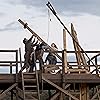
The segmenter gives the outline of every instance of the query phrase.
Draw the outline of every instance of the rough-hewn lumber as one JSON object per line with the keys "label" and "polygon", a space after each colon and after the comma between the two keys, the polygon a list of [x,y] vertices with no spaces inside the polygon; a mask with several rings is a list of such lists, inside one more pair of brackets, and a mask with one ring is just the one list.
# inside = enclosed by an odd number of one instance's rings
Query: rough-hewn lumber
{"label": "rough-hewn lumber", "polygon": [[63,89],[54,83],[43,77],[41,78],[48,83],[56,88],[65,94],[69,96],[75,100],[79,100],[79,99],[72,95],[67,91],[64,89]]}
{"label": "rough-hewn lumber", "polygon": [[0,95],[0,100],[3,99],[10,90],[17,86],[17,83],[14,84],[7,89],[1,94]]}

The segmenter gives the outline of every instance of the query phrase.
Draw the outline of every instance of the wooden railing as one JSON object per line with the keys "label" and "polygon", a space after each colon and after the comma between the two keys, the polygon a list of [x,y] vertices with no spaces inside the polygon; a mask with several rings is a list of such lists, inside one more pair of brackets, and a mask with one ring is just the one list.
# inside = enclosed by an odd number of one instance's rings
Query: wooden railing
{"label": "wooden railing", "polygon": [[[81,68],[79,69],[83,71],[82,72],[85,70],[82,70],[86,68],[84,67],[88,68],[88,72],[96,74],[99,74],[100,68],[100,51],[85,51],[89,57],[90,58],[89,61],[86,57],[87,61],[86,59],[87,63],[87,67],[86,65],[78,65],[76,60],[75,57],[75,51],[66,51],[67,55],[67,58],[66,58],[68,62],[67,61],[68,65],[67,67],[69,70],[70,68],[72,72],[72,69]],[[51,65],[51,69],[50,69],[50,65],[45,65],[45,68],[49,67],[48,68],[45,72],[47,72],[49,70],[51,71],[54,67],[56,71],[58,67],[61,68],[62,71],[62,69],[61,64],[63,66],[61,61],[58,61],[57,63],[57,67],[56,69],[55,65],[53,65],[55,66]],[[62,51],[56,51],[54,52],[58,52],[57,53],[62,55]],[[84,53],[83,50],[81,53],[85,54]],[[71,58],[69,61],[68,58],[71,57]],[[93,64],[91,62],[92,60]]]}
{"label": "wooden railing", "polygon": [[[8,68],[9,68],[10,72],[8,73],[12,74],[13,70],[12,72],[13,67],[15,67],[15,72],[17,75],[18,71],[18,50],[0,50],[1,55],[2,53],[4,54],[8,53],[9,55],[12,54],[14,54],[14,58],[15,56],[14,60],[10,61],[9,60],[9,59],[12,59],[7,56],[6,60],[7,58],[8,60],[4,61],[1,60],[0,63],[0,68],[5,68],[3,67]],[[3,69],[3,72],[0,71],[0,73],[5,73]],[[2,54],[1,58],[4,56]],[[10,53],[11,54],[9,54],[9,53]]]}
{"label": "wooden railing", "polygon": [[[20,63],[24,63],[24,61],[20,62],[21,61],[18,61],[19,56],[18,58],[18,50],[0,50],[0,53],[14,53],[15,55],[15,60],[11,61],[0,61],[0,69],[1,67],[4,68],[4,67],[7,68],[5,67],[9,68],[9,73],[12,74],[13,73],[13,69],[15,66],[15,73],[17,74],[18,73],[18,69],[20,69],[21,65],[20,67]],[[98,74],[100,69],[100,51],[85,51],[87,54],[91,56],[89,60],[87,60],[87,66],[89,67],[89,71],[92,73],[94,73]],[[67,58],[71,56],[73,57],[69,60],[67,60],[68,66],[66,67],[70,67],[67,69],[73,68],[73,69],[77,67],[84,67],[84,65],[80,66],[81,65],[77,65],[77,61],[75,61],[75,55],[72,54],[75,54],[75,51],[68,51],[66,52],[68,56],[67,57]],[[57,63],[57,68],[54,67],[56,66],[52,66],[56,69],[59,67],[62,71],[62,61],[59,60]],[[56,52],[60,55],[62,55],[62,51],[54,51]],[[50,69],[50,65],[46,65],[45,66],[46,69],[46,66],[48,66],[51,71],[53,68]],[[93,65],[90,60],[93,61],[94,65]],[[40,63],[38,61],[35,63]],[[49,51],[45,52],[48,53],[48,52]],[[74,62],[73,60],[74,57]],[[94,55],[92,56],[90,55]],[[9,59],[8,57],[7,59]],[[1,70],[0,72],[1,74]]]}

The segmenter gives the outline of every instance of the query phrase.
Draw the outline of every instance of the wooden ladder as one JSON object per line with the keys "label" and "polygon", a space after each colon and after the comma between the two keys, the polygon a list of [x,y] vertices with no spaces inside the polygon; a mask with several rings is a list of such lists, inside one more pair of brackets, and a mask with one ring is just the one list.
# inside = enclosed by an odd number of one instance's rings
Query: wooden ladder
{"label": "wooden ladder", "polygon": [[22,82],[23,94],[23,100],[40,100],[40,96],[39,87],[38,74],[36,69],[35,67],[35,71],[31,73],[27,72],[23,72],[25,73],[22,72]]}

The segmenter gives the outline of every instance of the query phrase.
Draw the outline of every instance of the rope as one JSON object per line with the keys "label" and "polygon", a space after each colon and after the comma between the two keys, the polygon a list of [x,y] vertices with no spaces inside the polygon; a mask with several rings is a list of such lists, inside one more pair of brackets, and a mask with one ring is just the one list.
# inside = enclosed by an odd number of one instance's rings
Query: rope
{"label": "rope", "polygon": [[50,12],[48,8],[48,30],[47,39],[47,43],[49,41],[49,37],[50,29],[50,20],[51,22],[50,16]]}

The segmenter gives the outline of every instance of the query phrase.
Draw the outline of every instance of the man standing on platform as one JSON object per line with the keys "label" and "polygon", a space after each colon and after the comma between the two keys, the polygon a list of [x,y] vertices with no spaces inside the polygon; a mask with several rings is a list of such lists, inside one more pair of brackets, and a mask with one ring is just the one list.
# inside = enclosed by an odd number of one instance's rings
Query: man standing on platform
{"label": "man standing on platform", "polygon": [[29,40],[25,38],[24,38],[23,42],[25,45],[25,53],[24,57],[25,61],[24,60],[24,65],[21,69],[20,72],[22,72],[26,67],[26,71],[30,66],[30,63],[29,65],[31,53],[35,50],[34,49],[33,47],[37,44],[38,40],[34,45],[35,39],[34,39],[32,43],[33,34]]}

